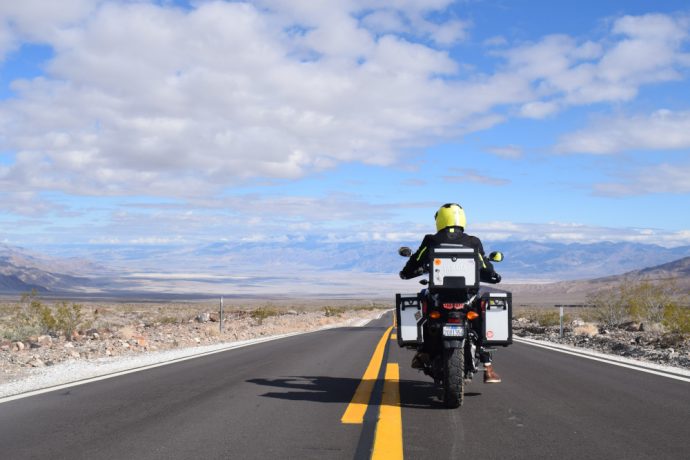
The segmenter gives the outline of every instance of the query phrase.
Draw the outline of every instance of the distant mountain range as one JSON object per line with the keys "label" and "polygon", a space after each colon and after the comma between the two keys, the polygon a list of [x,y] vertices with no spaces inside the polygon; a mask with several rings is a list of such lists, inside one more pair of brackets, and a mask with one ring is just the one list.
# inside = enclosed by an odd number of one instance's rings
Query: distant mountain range
{"label": "distant mountain range", "polygon": [[[80,292],[136,289],[155,290],[157,280],[165,279],[166,289],[175,289],[174,280],[202,283],[229,283],[235,286],[241,285],[240,278],[260,291],[262,287],[281,282],[303,285],[306,289],[328,289],[323,286],[310,286],[307,279],[319,284],[325,278],[347,290],[348,284],[376,274],[383,280],[394,279],[406,260],[397,255],[398,246],[406,245],[416,249],[418,242],[393,242],[379,241],[338,243],[313,240],[282,242],[222,242],[194,245],[58,245],[36,247],[31,250],[0,244],[0,292],[24,292],[33,288],[53,292]],[[583,244],[545,243],[529,241],[504,241],[497,243],[485,242],[486,253],[499,248],[505,255],[505,261],[496,267],[508,284],[529,281],[551,281],[600,278],[638,270],[642,272],[669,262],[680,264],[684,258],[690,257],[690,246],[667,248],[655,245],[631,243],[601,243]],[[670,264],[668,270],[675,273],[676,268]]]}
{"label": "distant mountain range", "polygon": [[603,285],[628,281],[639,281],[643,280],[654,281],[661,281],[672,280],[677,287],[690,292],[690,257],[684,257],[684,258],[656,266],[632,271],[619,275],[590,280],[592,284],[599,284]]}
{"label": "distant mountain range", "polygon": [[680,292],[690,294],[690,257],[685,257],[681,259],[655,266],[627,272],[622,274],[591,279],[564,281],[552,283],[501,285],[504,289],[511,291],[518,304],[531,305],[544,305],[551,306],[561,304],[586,304],[588,294],[612,288],[623,283],[643,281],[659,282],[672,281],[674,287]]}
{"label": "distant mountain range", "polygon": [[64,259],[59,259],[48,257],[20,248],[13,247],[0,243],[0,292],[27,292],[33,289],[40,291],[51,291],[70,290],[78,286],[88,286],[92,281],[87,277],[95,273],[96,265],[84,260]]}

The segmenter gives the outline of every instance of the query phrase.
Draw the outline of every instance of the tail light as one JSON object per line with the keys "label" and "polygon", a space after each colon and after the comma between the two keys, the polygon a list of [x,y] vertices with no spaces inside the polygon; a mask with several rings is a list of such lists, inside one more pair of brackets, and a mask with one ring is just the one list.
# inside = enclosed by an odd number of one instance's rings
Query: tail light
{"label": "tail light", "polygon": [[464,303],[443,303],[442,305],[444,309],[449,310],[460,310],[464,309],[465,305]]}

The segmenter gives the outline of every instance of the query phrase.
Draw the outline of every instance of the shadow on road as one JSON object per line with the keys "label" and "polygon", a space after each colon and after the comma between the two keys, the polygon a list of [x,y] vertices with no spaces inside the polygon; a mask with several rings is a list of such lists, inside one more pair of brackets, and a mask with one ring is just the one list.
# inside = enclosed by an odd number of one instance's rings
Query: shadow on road
{"label": "shadow on road", "polygon": [[[310,401],[326,403],[345,403],[356,402],[368,405],[369,401],[354,401],[353,397],[360,382],[374,386],[377,381],[365,381],[360,379],[319,376],[294,376],[274,379],[251,379],[246,381],[254,384],[279,388],[288,390],[283,392],[269,392],[260,396],[295,401]],[[401,380],[399,384],[400,388],[400,407],[428,409],[446,409],[440,397],[440,389],[430,382],[410,380]],[[471,392],[466,392],[465,396],[470,397],[482,395],[481,393]]]}

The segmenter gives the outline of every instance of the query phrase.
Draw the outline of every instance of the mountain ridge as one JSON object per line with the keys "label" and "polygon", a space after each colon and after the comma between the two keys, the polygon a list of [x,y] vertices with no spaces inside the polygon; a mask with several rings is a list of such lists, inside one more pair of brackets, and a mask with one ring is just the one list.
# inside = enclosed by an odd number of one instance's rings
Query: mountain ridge
{"label": "mountain ridge", "polygon": [[[349,280],[378,276],[393,280],[406,261],[397,254],[397,248],[407,242],[377,241],[353,242],[332,242],[313,239],[275,242],[224,241],[198,244],[122,245],[57,245],[40,247],[31,250],[0,244],[0,275],[4,276],[0,289],[4,292],[26,290],[29,286],[55,292],[139,289],[144,281],[152,283],[145,289],[156,290],[156,280],[165,278],[165,285],[158,284],[158,289],[177,288],[171,275],[189,274],[186,281],[238,285],[238,277],[248,276],[247,286],[253,285],[258,290],[269,283],[296,282],[317,279],[312,275],[323,272],[346,275]],[[548,243],[533,241],[514,241],[488,242],[484,245],[487,253],[492,250],[502,250],[506,257],[496,268],[508,284],[527,280],[543,282],[556,281],[594,280],[639,270],[646,270],[690,256],[690,245],[672,248],[640,243]],[[341,281],[342,287],[350,282]],[[416,244],[406,243],[414,249]]]}

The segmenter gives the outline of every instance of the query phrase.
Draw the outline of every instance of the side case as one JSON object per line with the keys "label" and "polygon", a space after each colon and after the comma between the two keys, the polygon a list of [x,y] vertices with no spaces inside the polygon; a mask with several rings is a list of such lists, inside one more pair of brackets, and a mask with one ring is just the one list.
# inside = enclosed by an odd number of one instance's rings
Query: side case
{"label": "side case", "polygon": [[397,336],[397,342],[400,347],[407,347],[416,346],[423,342],[423,336],[422,327],[423,321],[421,303],[417,295],[410,295],[396,294],[396,314]]}
{"label": "side case", "polygon": [[507,346],[512,344],[512,294],[509,292],[486,292],[481,296],[483,315],[484,313],[483,324],[484,344],[491,346]]}

